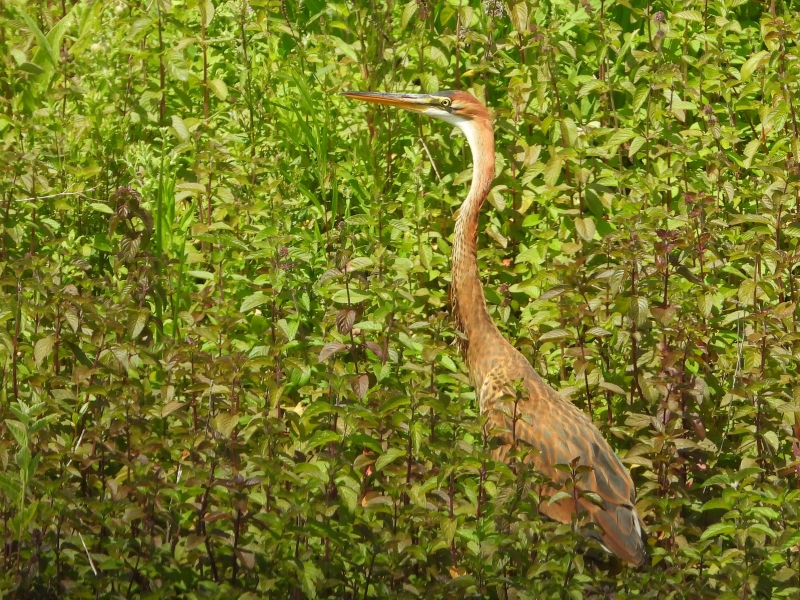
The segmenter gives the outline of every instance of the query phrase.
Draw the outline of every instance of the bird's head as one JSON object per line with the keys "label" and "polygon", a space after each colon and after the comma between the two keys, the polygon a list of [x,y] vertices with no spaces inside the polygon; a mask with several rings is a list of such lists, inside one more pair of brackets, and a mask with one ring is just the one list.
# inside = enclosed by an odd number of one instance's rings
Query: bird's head
{"label": "bird's head", "polygon": [[445,91],[429,94],[392,93],[372,92],[351,92],[341,92],[346,97],[363,101],[391,106],[426,115],[449,123],[464,129],[464,125],[478,121],[482,123],[491,124],[491,117],[486,107],[470,94],[462,91]]}
{"label": "bird's head", "polygon": [[495,166],[493,129],[491,115],[485,106],[469,93],[458,91],[444,91],[433,94],[416,94],[369,92],[342,92],[345,97],[363,101],[391,106],[426,115],[446,122],[459,128],[466,137],[472,153],[475,166],[471,194],[479,195],[487,192],[494,176]]}

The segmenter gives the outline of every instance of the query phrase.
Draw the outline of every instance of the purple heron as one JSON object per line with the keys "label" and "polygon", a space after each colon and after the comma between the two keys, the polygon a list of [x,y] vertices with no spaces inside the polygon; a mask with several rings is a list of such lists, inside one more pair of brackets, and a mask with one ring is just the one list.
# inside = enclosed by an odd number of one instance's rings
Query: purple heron
{"label": "purple heron", "polygon": [[[489,315],[478,270],[476,246],[480,210],[491,188],[495,169],[495,154],[492,118],[487,108],[470,94],[459,91],[445,91],[433,94],[398,94],[371,92],[343,92],[347,98],[396,107],[442,120],[459,128],[465,135],[472,153],[473,171],[471,186],[456,219],[452,250],[451,300],[456,326],[466,336],[465,353],[471,382],[475,388],[481,412],[488,415],[488,425],[501,433],[500,445],[493,451],[494,459],[505,460],[517,439],[535,448],[529,460],[555,484],[548,492],[553,495],[569,476],[554,465],[582,464],[591,467],[575,484],[578,492],[593,492],[595,501],[579,493],[553,502],[541,501],[540,510],[546,517],[570,524],[576,512],[586,511],[588,520],[600,526],[602,545],[626,561],[635,565],[643,564],[646,556],[640,521],[635,509],[635,490],[630,475],[589,417],[547,384],[535,371],[526,358],[505,339]],[[513,383],[522,392],[516,410],[521,419],[514,419],[503,409],[509,396],[518,396]]]}

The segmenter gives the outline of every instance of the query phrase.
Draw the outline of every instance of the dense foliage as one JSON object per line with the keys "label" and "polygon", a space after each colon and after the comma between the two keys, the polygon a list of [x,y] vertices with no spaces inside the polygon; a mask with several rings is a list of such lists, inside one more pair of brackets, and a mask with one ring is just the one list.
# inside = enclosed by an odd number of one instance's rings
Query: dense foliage
{"label": "dense foliage", "polygon": [[[797,325],[800,189],[798,7],[796,2],[589,0],[351,2],[212,0],[29,1],[0,5],[0,467],[0,590],[22,597],[347,598],[403,597],[592,598],[796,598],[800,592],[800,336]],[[649,564],[639,570],[590,561],[595,542],[536,515],[544,480],[528,469],[495,464],[458,348],[447,301],[452,220],[472,174],[468,146],[449,126],[394,111],[350,103],[336,94],[345,89],[421,90],[468,89],[493,109],[498,133],[498,176],[484,215],[479,256],[491,313],[503,331],[554,387],[591,415],[634,476],[649,537]]]}

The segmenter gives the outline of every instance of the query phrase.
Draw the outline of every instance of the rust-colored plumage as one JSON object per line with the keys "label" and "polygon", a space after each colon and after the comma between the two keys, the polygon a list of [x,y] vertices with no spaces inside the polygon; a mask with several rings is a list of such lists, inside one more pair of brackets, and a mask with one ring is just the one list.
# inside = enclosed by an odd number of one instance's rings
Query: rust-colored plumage
{"label": "rust-colored plumage", "polygon": [[[486,107],[468,93],[453,91],[434,94],[389,94],[369,92],[345,92],[345,97],[394,106],[440,119],[459,127],[467,137],[473,156],[473,178],[469,192],[460,209],[455,226],[452,260],[451,299],[457,327],[466,335],[465,353],[471,380],[476,389],[480,410],[488,415],[490,429],[500,432],[500,445],[494,455],[499,460],[504,460],[513,446],[513,440],[524,442],[536,449],[529,460],[559,487],[568,476],[553,465],[570,464],[574,459],[593,468],[578,480],[577,489],[595,493],[601,500],[596,503],[584,498],[577,498],[578,510],[588,512],[588,519],[601,527],[603,545],[627,562],[638,565],[646,558],[638,514],[634,509],[635,489],[629,474],[588,416],[544,382],[521,353],[504,338],[489,315],[478,271],[476,245],[480,210],[493,182],[495,160],[492,118]],[[543,514],[561,522],[571,522],[576,511],[576,500],[572,497],[551,504],[544,500],[539,507]],[[523,417],[515,421],[509,414],[508,397],[518,397],[516,412]]]}

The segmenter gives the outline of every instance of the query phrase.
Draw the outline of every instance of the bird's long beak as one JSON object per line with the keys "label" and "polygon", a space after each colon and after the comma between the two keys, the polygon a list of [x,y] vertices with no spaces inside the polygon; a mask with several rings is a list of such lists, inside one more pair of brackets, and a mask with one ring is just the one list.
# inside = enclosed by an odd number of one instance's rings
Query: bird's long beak
{"label": "bird's long beak", "polygon": [[345,97],[368,102],[387,105],[415,112],[422,112],[434,105],[437,101],[436,97],[426,94],[392,93],[370,92],[360,92],[348,91],[340,93]]}

